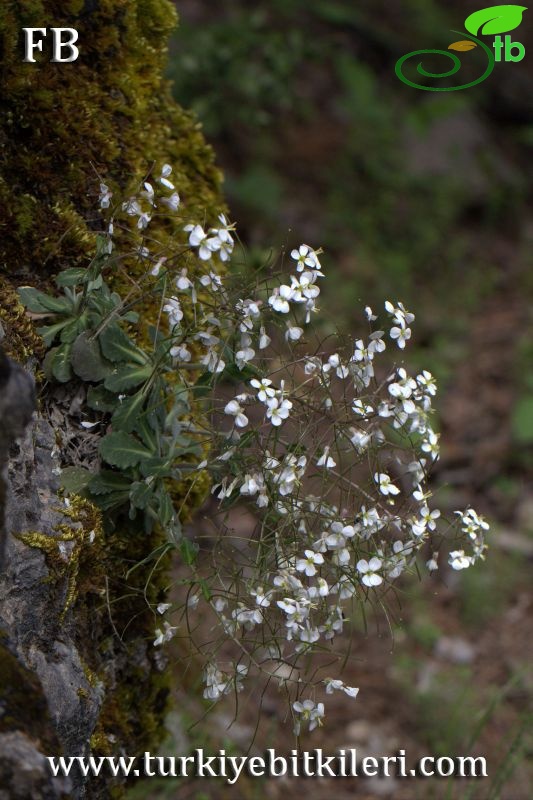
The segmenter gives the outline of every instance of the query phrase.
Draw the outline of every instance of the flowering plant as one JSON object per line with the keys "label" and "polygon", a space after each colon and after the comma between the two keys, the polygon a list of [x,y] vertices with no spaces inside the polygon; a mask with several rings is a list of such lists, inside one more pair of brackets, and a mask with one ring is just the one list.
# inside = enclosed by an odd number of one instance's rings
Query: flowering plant
{"label": "flowering plant", "polygon": [[[113,209],[110,187],[101,184],[100,207],[108,217],[95,259],[87,270],[65,270],[56,280],[64,295],[57,298],[23,286],[20,297],[30,310],[51,318],[41,331],[49,350],[44,366],[47,377],[61,382],[80,381],[87,385],[86,405],[94,419],[84,423],[99,439],[99,458],[69,485],[69,466],[64,469],[64,488],[88,493],[106,512],[128,509],[131,519],[141,514],[148,534],[155,524],[168,531],[170,546],[177,547],[190,571],[188,601],[180,609],[163,603],[156,608],[164,622],[156,631],[154,647],[172,638],[188,618],[207,607],[221,635],[214,645],[195,644],[205,658],[205,699],[214,702],[232,690],[241,691],[249,674],[260,672],[286,689],[297,734],[304,722],[310,730],[323,723],[324,703],[313,700],[318,686],[355,697],[358,690],[337,679],[306,672],[307,655],[319,651],[331,653],[348,620],[349,609],[387,593],[403,573],[415,571],[419,554],[429,548],[428,571],[438,570],[438,550],[443,537],[452,533],[466,542],[448,556],[452,569],[464,569],[484,557],[486,522],[471,508],[457,512],[455,524],[445,524],[428,486],[429,469],[439,456],[439,437],[432,425],[432,401],[436,393],[436,381],[427,369],[411,376],[404,366],[378,366],[390,345],[402,353],[412,336],[415,317],[401,302],[386,301],[383,325],[368,306],[363,313],[367,331],[349,342],[339,336],[325,348],[312,326],[324,275],[319,251],[305,244],[291,251],[292,274],[280,284],[271,275],[243,293],[242,278],[224,274],[235,250],[234,228],[222,214],[212,228],[184,218],[173,248],[161,253],[146,233],[154,214],[181,214],[181,201],[171,181],[171,166],[164,165],[157,177],[145,180],[135,195]],[[209,472],[213,494],[223,516],[244,503],[254,509],[249,529],[238,537],[223,522],[214,527],[212,570],[197,555],[199,541],[183,530],[171,486],[186,477],[191,487]],[[136,255],[146,269],[141,288],[124,299],[107,285],[117,264],[115,235],[132,224],[146,237]],[[147,292],[159,298],[160,317],[148,327],[135,307]],[[236,657],[223,664],[217,660],[228,641]],[[98,430],[110,422],[104,436]]]}

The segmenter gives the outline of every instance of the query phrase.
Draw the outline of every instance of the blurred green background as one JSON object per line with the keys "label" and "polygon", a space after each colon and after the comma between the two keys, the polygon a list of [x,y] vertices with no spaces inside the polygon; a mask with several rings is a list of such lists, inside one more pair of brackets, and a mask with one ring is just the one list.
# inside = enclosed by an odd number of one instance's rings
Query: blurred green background
{"label": "blurred green background", "polygon": [[[356,707],[332,709],[324,742],[345,746],[359,738],[370,754],[378,754],[381,740],[422,753],[457,754],[476,752],[489,758],[489,781],[477,786],[366,784],[343,789],[349,797],[530,799],[531,776],[526,767],[533,745],[526,732],[531,720],[531,561],[533,554],[533,314],[531,149],[533,144],[533,39],[529,13],[512,37],[526,44],[526,58],[519,64],[500,63],[485,83],[462,92],[420,92],[401,83],[394,74],[395,60],[412,50],[449,47],[468,14],[482,7],[476,2],[417,0],[273,0],[213,2],[182,0],[176,4],[181,22],[171,47],[169,73],[178,102],[195,110],[224,170],[231,216],[249,250],[249,269],[264,263],[271,247],[277,252],[304,241],[325,250],[324,312],[343,332],[357,332],[365,303],[382,309],[384,299],[400,299],[417,314],[416,335],[406,362],[430,369],[441,381],[437,408],[444,449],[435,477],[442,502],[452,510],[472,502],[494,525],[487,563],[460,577],[444,571],[432,580],[407,589],[397,616],[393,654],[389,632],[355,631],[359,656],[349,675],[362,687]],[[150,784],[153,797],[278,797],[276,786],[251,782],[233,788]],[[217,716],[202,744],[214,748],[230,741],[241,753],[247,738],[217,725]],[[484,71],[480,53],[461,54],[467,76]],[[266,708],[263,717],[274,747],[286,736]],[[192,720],[198,712],[190,696],[177,689],[177,700]],[[308,780],[304,790],[317,798],[322,790]]]}

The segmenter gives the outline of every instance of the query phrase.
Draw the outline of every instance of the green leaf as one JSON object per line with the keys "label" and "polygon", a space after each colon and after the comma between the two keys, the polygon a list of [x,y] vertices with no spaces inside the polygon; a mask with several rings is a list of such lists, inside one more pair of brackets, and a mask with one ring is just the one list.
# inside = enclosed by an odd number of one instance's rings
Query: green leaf
{"label": "green leaf", "polygon": [[67,319],[49,326],[43,326],[38,328],[37,331],[42,337],[48,348],[54,341],[58,333],[60,333],[71,321],[71,319]]}
{"label": "green leaf", "polygon": [[88,313],[85,311],[79,316],[67,322],[63,328],[61,334],[61,342],[70,343],[74,342],[78,335],[89,327],[89,322]]}
{"label": "green leaf", "polygon": [[141,391],[133,396],[125,398],[116,405],[113,415],[112,420],[113,429],[116,430],[120,429],[129,433],[135,429],[142,411],[144,400],[145,399]]}
{"label": "green leaf", "polygon": [[119,367],[115,367],[105,380],[105,387],[111,391],[122,392],[135,387],[142,383],[144,383],[151,377],[152,371],[152,367],[148,364],[142,365],[134,364],[136,365],[129,364]]}
{"label": "green leaf", "polygon": [[86,268],[71,268],[62,271],[55,277],[55,282],[58,287],[70,287],[79,285],[85,282],[88,273]]}
{"label": "green leaf", "polygon": [[72,310],[72,306],[66,298],[57,298],[46,294],[31,287],[19,287],[18,292],[22,304],[29,310],[35,313],[68,313]]}
{"label": "green leaf", "polygon": [[202,397],[209,394],[212,389],[215,379],[215,375],[208,371],[206,371],[200,375],[191,389],[194,393],[195,397]]}
{"label": "green leaf", "polygon": [[131,484],[129,496],[130,498],[130,502],[137,508],[143,510],[147,508],[154,496],[152,488],[144,482],[135,482]]}
{"label": "green leaf", "polygon": [[133,436],[124,432],[121,431],[117,432],[113,432],[104,437],[100,445],[100,452],[105,461],[111,465],[122,469],[137,465],[141,461],[152,456],[154,454],[149,450],[137,439]]}
{"label": "green leaf", "polygon": [[198,550],[198,545],[186,538],[183,538],[179,545],[179,550],[183,560],[186,565],[190,566],[195,563]]}
{"label": "green leaf", "polygon": [[76,339],[72,347],[72,366],[76,374],[85,381],[93,381],[97,382],[102,380],[109,374],[112,369],[112,364],[103,357],[97,340],[88,331],[84,331]]}
{"label": "green leaf", "polygon": [[516,5],[497,5],[477,11],[470,15],[465,21],[465,27],[467,31],[475,36],[479,33],[486,35],[494,35],[508,32],[517,28],[522,23],[522,16],[527,7]]}
{"label": "green leaf", "polygon": [[100,412],[113,412],[117,406],[118,402],[116,395],[106,389],[102,386],[90,386],[87,393],[87,404],[90,408]]}
{"label": "green leaf", "polygon": [[163,488],[160,489],[158,500],[159,504],[157,517],[159,523],[164,527],[169,525],[174,515],[174,510],[171,498],[168,492]]}
{"label": "green leaf", "polygon": [[88,486],[90,492],[94,495],[103,495],[115,492],[125,492],[127,496],[132,482],[125,476],[120,473],[114,472],[110,470],[102,470],[90,479]]}
{"label": "green leaf", "polygon": [[99,336],[99,340],[103,354],[109,359],[114,362],[133,362],[137,364],[144,365],[148,362],[148,356],[139,348],[133,342],[120,327],[117,323],[107,326]]}
{"label": "green leaf", "polygon": [[127,504],[129,500],[129,494],[127,490],[122,492],[115,492],[95,497],[94,500],[95,504],[103,511],[107,511]]}
{"label": "green leaf", "polygon": [[145,445],[155,453],[158,449],[158,437],[156,433],[150,425],[145,415],[137,421],[136,431],[140,436]]}
{"label": "green leaf", "polygon": [[62,470],[60,478],[60,486],[69,494],[79,494],[85,490],[92,478],[91,474],[88,470],[81,467],[71,466],[73,467],[67,467]]}
{"label": "green leaf", "polygon": [[59,382],[65,383],[72,379],[73,375],[71,367],[71,344],[65,344],[49,350],[43,362],[43,370],[46,376],[50,380],[54,378]]}
{"label": "green leaf", "polygon": [[142,474],[146,477],[151,476],[160,478],[165,477],[171,477],[173,474],[173,470],[168,458],[158,457],[153,457],[142,461],[140,468]]}

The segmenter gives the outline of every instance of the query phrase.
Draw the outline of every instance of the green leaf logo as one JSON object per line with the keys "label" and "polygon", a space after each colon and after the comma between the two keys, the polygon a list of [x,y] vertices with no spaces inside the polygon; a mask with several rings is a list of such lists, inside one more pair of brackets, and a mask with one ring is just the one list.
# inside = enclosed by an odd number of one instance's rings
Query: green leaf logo
{"label": "green leaf logo", "polygon": [[465,24],[466,30],[475,36],[480,33],[486,35],[495,35],[511,31],[518,27],[522,21],[522,16],[527,7],[516,5],[499,5],[480,10],[472,14],[466,19]]}

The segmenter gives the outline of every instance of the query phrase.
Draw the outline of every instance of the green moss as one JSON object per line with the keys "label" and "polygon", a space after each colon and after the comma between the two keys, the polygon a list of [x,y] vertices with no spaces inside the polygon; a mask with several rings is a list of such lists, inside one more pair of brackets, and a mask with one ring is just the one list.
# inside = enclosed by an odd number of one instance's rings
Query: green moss
{"label": "green moss", "polygon": [[[170,0],[101,0],[97,3],[47,0],[7,1],[0,6],[0,39],[4,47],[0,82],[3,110],[0,120],[0,314],[11,354],[23,362],[33,353],[42,358],[42,342],[16,302],[14,291],[21,283],[49,289],[54,275],[66,267],[87,266],[95,251],[96,235],[104,226],[98,210],[99,181],[107,183],[118,202],[154,164],[170,163],[185,218],[212,221],[225,208],[220,194],[221,176],[195,118],[172,101],[169,84],[161,78],[166,60],[168,36],[177,19]],[[165,598],[170,559],[148,559],[166,539],[160,530],[147,537],[141,520],[117,519],[113,528],[102,531],[89,504],[81,498],[71,498],[71,512],[51,537],[38,532],[24,534],[23,541],[43,551],[60,595],[59,608],[72,625],[88,684],[104,688],[103,708],[90,742],[95,752],[136,752],[155,748],[165,733],[163,723],[169,695],[169,677],[157,662],[159,655],[152,647],[155,624],[154,606]],[[79,32],[80,59],[73,64],[50,64],[47,53],[37,54],[38,64],[22,63],[22,26],[50,26],[74,26]],[[186,517],[208,490],[201,479],[192,486],[184,484],[173,487],[173,498]],[[140,272],[139,259],[124,260],[109,279],[120,293]],[[183,224],[183,218],[175,222],[153,220],[149,231],[163,249]],[[127,240],[127,252],[133,252],[142,239],[136,230]],[[147,299],[142,312],[145,320],[158,314]],[[183,263],[193,275],[197,263],[186,253]],[[69,545],[70,559],[64,559],[60,545]],[[107,797],[121,790],[106,787]],[[94,529],[97,535],[91,543],[89,533]],[[91,797],[99,794],[91,785]]]}
{"label": "green moss", "polygon": [[[170,0],[102,0],[88,11],[84,2],[58,3],[51,0],[31,0],[25,4],[7,0],[0,13],[0,37],[4,45],[0,89],[4,107],[0,123],[0,218],[3,232],[0,241],[0,270],[17,285],[21,271],[30,271],[39,283],[66,267],[85,266],[94,253],[96,232],[102,227],[97,200],[100,180],[104,180],[120,199],[154,164],[171,163],[174,169],[173,177],[188,218],[214,218],[223,208],[220,192],[221,176],[195,118],[172,101],[169,84],[161,78],[167,55],[167,39],[177,20]],[[73,64],[49,64],[49,52],[39,56],[37,64],[26,64],[21,61],[23,25],[48,26],[52,19],[55,26],[74,26],[79,32],[80,58]],[[151,235],[164,245],[177,229],[167,221],[151,224]],[[142,268],[137,258],[123,264],[123,274],[135,277]],[[116,287],[125,281],[117,272]]]}
{"label": "green moss", "polygon": [[26,363],[32,354],[41,358],[44,354],[44,344],[40,336],[35,332],[34,327],[27,315],[24,308],[20,303],[16,292],[8,281],[0,277],[0,319],[5,337],[2,341],[3,348],[7,355],[19,362]]}
{"label": "green moss", "polygon": [[[101,547],[103,533],[101,512],[90,501],[78,496],[72,496],[67,507],[57,510],[70,520],[57,525],[53,530],[57,535],[53,536],[37,532],[30,532],[18,535],[19,539],[28,546],[39,549],[44,553],[51,572],[50,578],[66,579],[66,595],[61,615],[62,619],[76,600],[79,589],[78,581],[81,563],[89,562],[93,565],[93,581],[95,572],[94,567],[102,571],[102,562],[97,556]],[[65,554],[60,546],[72,542],[72,548]]]}

